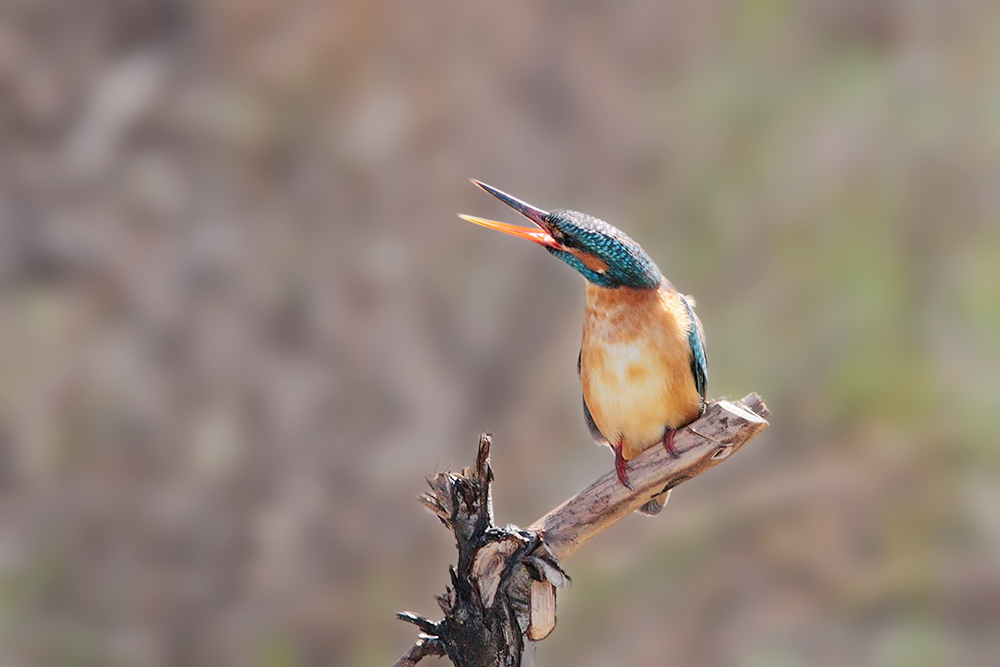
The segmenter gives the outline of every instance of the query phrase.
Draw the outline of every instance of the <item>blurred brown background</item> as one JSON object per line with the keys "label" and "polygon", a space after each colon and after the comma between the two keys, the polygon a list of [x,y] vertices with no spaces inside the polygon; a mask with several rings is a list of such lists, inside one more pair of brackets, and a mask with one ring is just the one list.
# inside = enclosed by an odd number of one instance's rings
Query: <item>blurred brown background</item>
{"label": "blurred brown background", "polygon": [[996,666],[1000,655],[1000,447],[1000,5],[989,0],[741,0],[590,2],[329,2],[310,0],[1,0],[0,16],[0,666],[389,665],[409,646],[415,631],[392,618],[402,608],[438,617],[432,595],[443,590],[454,554],[451,538],[414,500],[427,473],[470,463],[480,428],[493,430],[497,519],[525,525],[612,467],[611,454],[593,445],[583,425],[575,367],[582,311],[581,278],[536,247],[458,221],[458,211],[512,220],[511,213],[465,180],[478,177],[544,208],[571,207],[612,221],[640,241],[679,288],[696,296],[707,332],[712,396],[762,393],[773,412],[772,429],[730,462],[680,489],[659,519],[629,518],[566,563],[575,585],[561,595],[559,627],[539,648],[540,665]]}

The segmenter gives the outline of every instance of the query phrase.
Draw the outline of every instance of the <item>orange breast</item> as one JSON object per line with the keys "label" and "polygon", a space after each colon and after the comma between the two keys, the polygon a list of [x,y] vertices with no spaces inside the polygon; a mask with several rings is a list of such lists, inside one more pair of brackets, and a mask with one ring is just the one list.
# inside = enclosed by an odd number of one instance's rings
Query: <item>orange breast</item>
{"label": "orange breast", "polygon": [[621,441],[624,458],[630,459],[662,441],[666,427],[679,428],[696,419],[701,409],[701,398],[696,389],[692,372],[688,334],[692,324],[679,295],[671,290],[607,289],[588,283],[586,312],[581,353],[581,380],[585,399],[597,426],[610,442]]}

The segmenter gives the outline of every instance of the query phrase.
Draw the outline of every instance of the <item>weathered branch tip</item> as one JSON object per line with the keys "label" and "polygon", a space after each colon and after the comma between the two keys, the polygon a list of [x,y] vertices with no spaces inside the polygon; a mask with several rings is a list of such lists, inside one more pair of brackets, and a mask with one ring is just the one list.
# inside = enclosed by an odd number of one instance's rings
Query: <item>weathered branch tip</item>
{"label": "weathered branch tip", "polygon": [[634,511],[651,498],[718,465],[767,428],[768,409],[758,394],[751,394],[736,403],[725,400],[711,402],[700,419],[677,433],[674,444],[680,458],[674,459],[658,446],[629,461],[629,477],[633,490],[625,489],[612,471],[532,524],[526,531],[511,525],[501,529],[494,524],[491,495],[493,473],[489,460],[491,437],[487,432],[481,435],[474,468],[466,468],[459,474],[444,472],[428,478],[429,491],[418,499],[454,533],[459,554],[457,565],[451,568],[452,584],[438,600],[446,618],[437,623],[406,611],[396,616],[419,627],[421,635],[394,667],[410,667],[428,655],[447,655],[456,667],[527,667],[534,654],[534,643],[548,636],[556,624],[556,588],[565,586],[569,579],[559,564],[582,545]]}

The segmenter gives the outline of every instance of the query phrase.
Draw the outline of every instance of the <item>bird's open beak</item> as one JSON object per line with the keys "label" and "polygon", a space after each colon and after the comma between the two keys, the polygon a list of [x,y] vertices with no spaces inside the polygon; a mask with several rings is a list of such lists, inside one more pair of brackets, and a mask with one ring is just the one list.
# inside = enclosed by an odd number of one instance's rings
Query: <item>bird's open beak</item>
{"label": "bird's open beak", "polygon": [[460,214],[460,218],[479,225],[532,241],[541,245],[554,248],[562,247],[552,236],[547,229],[546,217],[548,212],[541,210],[484,183],[471,179],[473,183],[490,193],[537,225],[539,229],[532,229],[506,223]]}

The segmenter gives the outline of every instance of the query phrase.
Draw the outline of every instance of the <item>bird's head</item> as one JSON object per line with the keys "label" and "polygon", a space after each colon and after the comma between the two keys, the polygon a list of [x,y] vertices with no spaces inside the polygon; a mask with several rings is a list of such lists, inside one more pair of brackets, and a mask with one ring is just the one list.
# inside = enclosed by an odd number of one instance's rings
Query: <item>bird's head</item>
{"label": "bird's head", "polygon": [[607,288],[627,287],[638,288],[657,288],[663,279],[658,268],[641,247],[620,230],[594,217],[571,210],[556,210],[549,212],[539,209],[486,184],[473,179],[473,183],[490,193],[537,225],[538,230],[466,215],[459,216],[466,220],[502,232],[530,240],[546,248],[550,253],[566,262],[592,283]]}

